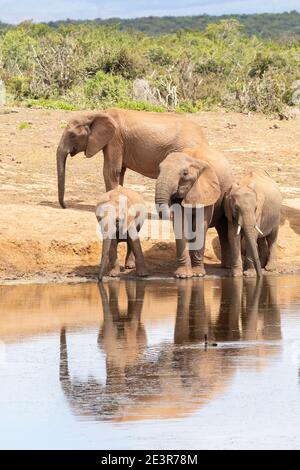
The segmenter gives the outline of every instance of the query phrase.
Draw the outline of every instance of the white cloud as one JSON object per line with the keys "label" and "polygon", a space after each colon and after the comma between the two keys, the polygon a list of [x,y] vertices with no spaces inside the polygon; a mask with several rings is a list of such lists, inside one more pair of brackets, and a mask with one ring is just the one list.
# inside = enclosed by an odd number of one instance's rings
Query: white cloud
{"label": "white cloud", "polygon": [[191,0],[184,2],[177,0],[137,0],[81,0],[53,0],[48,3],[43,3],[39,0],[14,0],[13,2],[5,0],[0,0],[0,20],[3,21],[16,23],[28,19],[32,19],[35,21],[45,21],[70,18],[75,19],[85,19],[117,17],[129,18],[134,17],[154,15],[158,16],[167,15],[193,15],[206,13],[210,14],[239,13],[270,12],[274,12],[289,11],[294,9],[299,10],[299,0],[266,0],[263,2],[256,0],[251,1],[247,0]]}

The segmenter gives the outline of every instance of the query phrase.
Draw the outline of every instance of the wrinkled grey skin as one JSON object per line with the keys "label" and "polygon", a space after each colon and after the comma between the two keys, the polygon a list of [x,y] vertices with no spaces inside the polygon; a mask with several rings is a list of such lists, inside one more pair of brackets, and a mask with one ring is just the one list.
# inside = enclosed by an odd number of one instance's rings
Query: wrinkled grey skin
{"label": "wrinkled grey skin", "polygon": [[204,207],[203,237],[204,243],[201,249],[193,250],[189,249],[188,242],[184,237],[176,236],[176,215],[174,215],[174,225],[176,241],[177,267],[174,276],[180,278],[205,275],[204,260],[205,238],[208,227],[215,227],[220,239],[223,267],[231,267],[230,247],[228,242],[227,223],[224,211],[223,201],[225,192],[231,187],[233,179],[229,164],[223,156],[209,148],[210,147],[199,149],[184,149],[184,151],[171,154],[160,164],[160,172],[156,183],[155,200],[158,209],[164,211],[168,218],[168,206],[175,202],[179,203],[182,209],[185,205],[192,205],[193,209],[192,216],[193,224],[195,228],[196,205],[201,203]]}
{"label": "wrinkled grey skin", "polygon": [[[246,246],[245,275],[250,276],[256,275],[260,277],[263,275],[262,267],[267,271],[276,271],[276,245],[279,228],[282,197],[276,184],[264,170],[256,170],[246,175],[238,184],[234,184],[225,199],[225,210],[229,223],[228,227],[231,244],[233,248],[233,261],[232,272],[233,276],[239,276],[243,274],[243,270],[241,254],[241,238],[245,238]],[[240,225],[240,234],[238,229]]]}

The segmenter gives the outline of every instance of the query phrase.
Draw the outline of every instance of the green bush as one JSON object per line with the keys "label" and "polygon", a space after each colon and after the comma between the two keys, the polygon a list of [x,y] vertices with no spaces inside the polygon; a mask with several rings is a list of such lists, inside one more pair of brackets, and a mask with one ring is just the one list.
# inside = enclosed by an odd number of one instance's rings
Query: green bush
{"label": "green bush", "polygon": [[19,76],[11,76],[13,77],[9,77],[6,81],[6,86],[8,93],[18,100],[21,100],[29,96],[30,96],[30,81],[27,77]]}
{"label": "green bush", "polygon": [[121,76],[117,75],[108,74],[102,71],[98,71],[92,79],[87,80],[85,87],[85,95],[92,107],[96,106],[105,107],[109,107],[122,100],[126,101],[129,97],[130,83]]}
{"label": "green bush", "polygon": [[173,63],[173,59],[172,55],[169,50],[165,50],[162,46],[158,46],[158,47],[151,48],[148,53],[148,56],[151,62],[151,63],[156,64],[162,66],[167,66],[172,64]]}
{"label": "green bush", "polygon": [[[293,106],[294,82],[300,79],[300,41],[294,37],[287,40],[268,40],[245,34],[237,20],[223,20],[216,24],[209,24],[204,31],[184,31],[152,37],[136,31],[123,31],[116,25],[101,26],[95,23],[63,24],[52,28],[46,25],[28,22],[0,31],[0,78],[5,83],[9,99],[26,105],[65,109],[102,108],[115,106],[156,111],[173,110],[180,112],[194,112],[221,107],[244,112],[252,111],[275,115],[281,114],[286,106]],[[147,82],[148,90],[145,96],[135,94],[135,79],[142,79]]]}

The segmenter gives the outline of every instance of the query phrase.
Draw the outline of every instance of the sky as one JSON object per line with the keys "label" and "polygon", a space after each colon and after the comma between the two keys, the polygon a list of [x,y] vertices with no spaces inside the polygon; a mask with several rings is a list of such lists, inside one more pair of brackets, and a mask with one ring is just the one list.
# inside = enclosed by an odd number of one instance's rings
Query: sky
{"label": "sky", "polygon": [[169,15],[174,16],[208,14],[217,15],[235,13],[255,13],[270,12],[272,13],[295,10],[300,11],[300,5],[299,0],[202,0],[100,0],[12,0],[0,0],[0,21],[10,23],[17,23],[27,19],[32,19],[35,21],[47,21],[70,18],[73,19],[88,19],[116,17],[125,18],[131,18],[145,16],[160,16]]}

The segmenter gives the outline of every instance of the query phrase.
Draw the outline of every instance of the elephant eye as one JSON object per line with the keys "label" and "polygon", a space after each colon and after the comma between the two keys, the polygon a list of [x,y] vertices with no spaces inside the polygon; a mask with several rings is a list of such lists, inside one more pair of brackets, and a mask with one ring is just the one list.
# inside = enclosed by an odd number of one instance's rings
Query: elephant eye
{"label": "elephant eye", "polygon": [[189,173],[188,169],[183,169],[185,170],[182,170],[181,176],[183,179],[187,179],[189,175]]}

